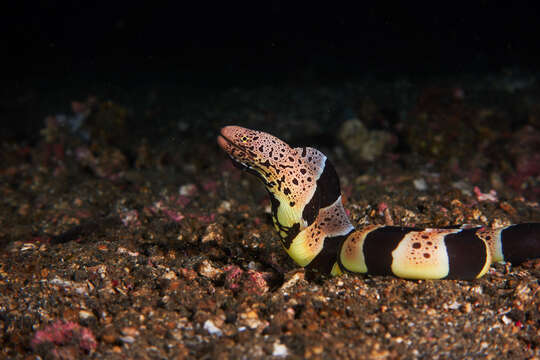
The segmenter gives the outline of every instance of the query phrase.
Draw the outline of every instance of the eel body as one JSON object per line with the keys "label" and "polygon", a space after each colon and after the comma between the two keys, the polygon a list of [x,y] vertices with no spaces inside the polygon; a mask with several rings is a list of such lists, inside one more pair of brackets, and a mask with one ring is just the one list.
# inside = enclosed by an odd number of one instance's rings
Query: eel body
{"label": "eel body", "polygon": [[472,279],[480,277],[486,273],[493,262],[506,261],[516,264],[532,258],[540,257],[540,223],[524,223],[497,229],[467,226],[441,229],[375,225],[370,225],[355,229],[348,217],[342,204],[339,179],[333,166],[324,154],[310,147],[293,148],[281,140],[269,134],[236,126],[225,126],[218,137],[218,144],[231,158],[233,162],[259,178],[264,184],[270,196],[274,226],[280,237],[283,248],[295,262],[315,273],[337,275],[347,272],[397,276],[410,279]]}

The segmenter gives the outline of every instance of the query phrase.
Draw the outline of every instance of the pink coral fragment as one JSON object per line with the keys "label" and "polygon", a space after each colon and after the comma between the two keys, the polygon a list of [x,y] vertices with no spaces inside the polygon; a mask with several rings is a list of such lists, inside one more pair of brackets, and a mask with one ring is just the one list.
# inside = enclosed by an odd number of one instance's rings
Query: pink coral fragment
{"label": "pink coral fragment", "polygon": [[191,201],[190,197],[189,197],[185,195],[179,195],[176,200],[175,203],[177,205],[181,207],[184,207],[188,205]]}
{"label": "pink coral fragment", "polygon": [[224,269],[226,273],[225,278],[225,286],[232,290],[238,290],[240,287],[240,279],[244,271],[240,268],[234,265],[230,265],[225,267],[225,269]]}
{"label": "pink coral fragment", "polygon": [[267,292],[269,288],[267,280],[268,275],[269,274],[253,270],[244,271],[239,266],[230,265],[225,268],[225,286],[234,291],[239,291],[241,290],[261,295]]}
{"label": "pink coral fragment", "polygon": [[197,217],[198,220],[203,223],[207,224],[215,221],[216,216],[215,214],[211,214],[209,215],[201,215]]}
{"label": "pink coral fragment", "polygon": [[139,218],[139,216],[137,210],[128,210],[130,211],[126,211],[119,215],[124,226],[128,227],[131,226],[140,226],[141,224]]}
{"label": "pink coral fragment", "polygon": [[175,222],[180,222],[183,218],[184,220],[184,215],[181,213],[177,211],[172,210],[167,208],[162,209],[162,210],[169,218]]}
{"label": "pink coral fragment", "polygon": [[380,216],[384,215],[385,210],[388,209],[388,205],[384,202],[380,202],[377,207],[378,212]]}
{"label": "pink coral fragment", "polygon": [[51,343],[58,346],[68,345],[73,344],[78,345],[79,349],[87,353],[96,350],[97,344],[95,337],[89,329],[71,321],[66,322],[59,320],[41,330],[37,331],[31,341],[31,345],[34,349],[43,344]]}
{"label": "pink coral fragment", "polygon": [[497,196],[497,192],[493,189],[488,192],[490,193],[482,193],[478,186],[475,186],[473,190],[476,196],[477,200],[481,202],[484,201],[497,202],[498,200]]}

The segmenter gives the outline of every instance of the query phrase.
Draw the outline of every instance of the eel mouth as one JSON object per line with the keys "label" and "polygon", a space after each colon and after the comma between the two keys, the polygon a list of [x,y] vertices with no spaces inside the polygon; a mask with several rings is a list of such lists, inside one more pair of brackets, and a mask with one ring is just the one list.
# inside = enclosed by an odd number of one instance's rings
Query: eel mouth
{"label": "eel mouth", "polygon": [[219,134],[217,138],[218,145],[226,152],[229,154],[231,153],[230,148],[236,148],[240,150],[245,152],[243,148],[239,145],[234,142],[227,137],[226,133],[229,127],[230,126],[226,126],[221,129]]}
{"label": "eel mouth", "polygon": [[243,147],[237,144],[228,138],[224,133],[227,127],[221,128],[220,134],[217,138],[217,142],[220,147],[228,154],[234,166],[243,169],[249,168],[248,165],[240,161],[237,157],[233,155],[233,150],[235,149],[245,154],[249,154]]}
{"label": "eel mouth", "polygon": [[[217,141],[218,145],[226,152],[229,153],[228,148],[233,145],[232,141],[230,140],[221,132],[219,136],[218,134]],[[224,129],[220,130],[223,131],[223,130]]]}
{"label": "eel mouth", "polygon": [[[261,180],[265,184],[269,184],[265,178],[261,173],[266,173],[265,171],[255,164],[253,163],[255,156],[251,152],[241,145],[238,144],[228,138],[226,132],[235,126],[227,126],[222,128],[217,138],[218,145],[228,154],[234,166],[254,175]],[[247,163],[242,161],[236,156],[234,154],[235,150],[242,154],[246,157],[248,161]]]}

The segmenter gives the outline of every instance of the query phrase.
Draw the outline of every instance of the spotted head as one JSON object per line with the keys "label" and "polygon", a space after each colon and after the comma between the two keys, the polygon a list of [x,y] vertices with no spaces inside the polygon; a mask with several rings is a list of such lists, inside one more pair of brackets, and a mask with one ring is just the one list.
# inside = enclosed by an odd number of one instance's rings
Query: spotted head
{"label": "spotted head", "polygon": [[253,173],[262,180],[271,196],[274,219],[275,224],[282,237],[288,236],[290,228],[295,226],[301,229],[307,226],[310,221],[303,216],[304,210],[316,192],[317,182],[325,167],[326,156],[317,150],[305,147],[301,148],[293,148],[281,140],[267,133],[248,129],[237,126],[227,126],[222,129],[217,141],[220,147],[232,158],[233,162]]}
{"label": "spotted head", "polygon": [[226,126],[221,130],[221,134],[218,137],[218,143],[223,150],[228,154],[236,165],[255,173],[266,185],[272,187],[279,184],[278,182],[281,170],[277,162],[284,158],[294,158],[296,154],[291,147],[279,139],[269,134],[236,126]]}

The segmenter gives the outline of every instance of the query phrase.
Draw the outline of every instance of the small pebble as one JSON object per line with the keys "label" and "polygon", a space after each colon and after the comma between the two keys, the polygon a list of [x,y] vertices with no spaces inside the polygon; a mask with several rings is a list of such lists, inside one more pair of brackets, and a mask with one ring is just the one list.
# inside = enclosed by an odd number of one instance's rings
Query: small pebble
{"label": "small pebble", "polygon": [[418,179],[413,180],[413,183],[416,190],[422,191],[426,191],[428,188],[426,181],[422,178]]}
{"label": "small pebble", "polygon": [[287,347],[279,342],[275,342],[273,345],[273,350],[272,355],[278,357],[284,357],[288,355],[289,354],[288,349]]}
{"label": "small pebble", "polygon": [[209,334],[214,335],[220,336],[222,335],[222,331],[210,320],[206,320],[203,326],[203,327]]}

